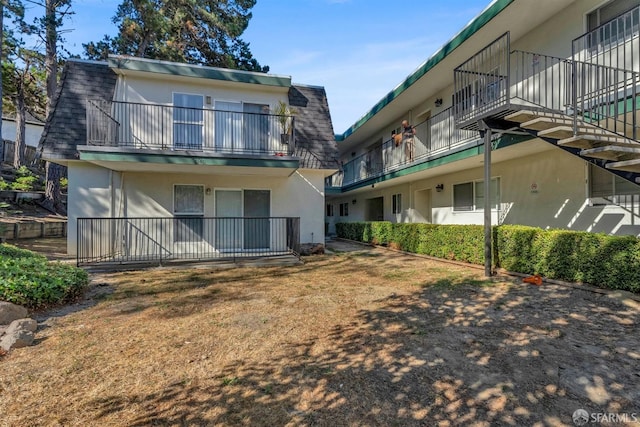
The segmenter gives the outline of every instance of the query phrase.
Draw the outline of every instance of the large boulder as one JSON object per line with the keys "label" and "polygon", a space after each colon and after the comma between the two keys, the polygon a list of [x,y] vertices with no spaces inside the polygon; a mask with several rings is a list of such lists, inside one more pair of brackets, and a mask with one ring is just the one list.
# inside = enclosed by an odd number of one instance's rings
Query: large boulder
{"label": "large boulder", "polygon": [[0,301],[0,325],[7,325],[14,321],[14,320],[26,318],[28,313],[27,309],[21,306],[8,302],[4,301]]}
{"label": "large boulder", "polygon": [[28,330],[20,329],[9,334],[5,333],[5,334],[0,341],[0,349],[7,351],[13,348],[19,348],[29,346],[33,343],[34,339],[34,333]]}
{"label": "large boulder", "polygon": [[37,329],[37,323],[34,319],[28,318],[24,318],[22,319],[14,320],[5,331],[5,334],[10,334],[20,330],[26,330],[34,333]]}

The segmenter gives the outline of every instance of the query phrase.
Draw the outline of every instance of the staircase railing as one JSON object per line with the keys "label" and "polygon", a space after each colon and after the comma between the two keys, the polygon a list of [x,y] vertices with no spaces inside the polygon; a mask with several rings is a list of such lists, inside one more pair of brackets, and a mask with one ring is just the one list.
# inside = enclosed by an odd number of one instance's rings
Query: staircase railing
{"label": "staircase railing", "polygon": [[638,139],[639,134],[638,130],[639,96],[640,73],[633,71],[595,64],[573,61],[574,74],[573,101],[575,130],[577,131],[577,119],[627,138]]}
{"label": "staircase railing", "polygon": [[640,5],[630,10],[573,40],[572,45],[572,56],[574,61],[628,70],[640,71]]}

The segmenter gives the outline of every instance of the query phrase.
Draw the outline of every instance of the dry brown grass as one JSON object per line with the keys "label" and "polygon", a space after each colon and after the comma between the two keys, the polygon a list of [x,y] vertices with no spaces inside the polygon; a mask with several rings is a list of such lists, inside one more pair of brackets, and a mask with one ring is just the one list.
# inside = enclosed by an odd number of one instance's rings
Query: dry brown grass
{"label": "dry brown grass", "polygon": [[[581,321],[570,316],[599,316],[615,325],[605,336],[626,336],[628,351],[615,353],[619,365],[633,364],[632,348],[636,342],[638,311],[613,300],[593,304],[591,295],[580,290],[482,281],[475,270],[379,250],[312,257],[302,266],[220,270],[190,269],[161,269],[100,275],[94,282],[110,284],[96,289],[112,289],[114,293],[105,293],[95,306],[45,320],[34,347],[16,350],[0,360],[0,425],[136,425],[471,425],[564,425],[576,408],[598,409],[594,400],[580,395],[558,376],[543,369],[575,360],[575,348],[567,355],[567,336],[579,341]],[[628,385],[604,377],[602,408],[626,410]],[[550,360],[556,347],[558,359],[566,355],[567,361]],[[570,302],[579,296],[589,308]],[[569,306],[552,306],[551,301],[566,302]],[[586,376],[603,376],[597,369]],[[576,325],[576,337],[567,325]],[[587,354],[592,361],[600,356]]]}

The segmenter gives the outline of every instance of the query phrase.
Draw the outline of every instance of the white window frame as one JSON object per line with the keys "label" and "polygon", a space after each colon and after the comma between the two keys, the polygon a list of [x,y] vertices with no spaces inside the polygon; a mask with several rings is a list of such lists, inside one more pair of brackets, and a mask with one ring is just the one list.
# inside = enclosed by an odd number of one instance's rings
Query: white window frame
{"label": "white window frame", "polygon": [[[459,213],[480,212],[484,210],[484,202],[482,206],[478,206],[477,201],[476,186],[479,184],[483,184],[485,180],[481,179],[479,180],[475,180],[467,181],[456,183],[452,185],[453,190],[451,207],[454,213]],[[459,185],[466,185],[471,183],[472,189],[472,209],[468,210],[464,210],[456,209],[455,204],[455,187]],[[496,176],[491,178],[491,181],[497,181],[497,186],[498,200],[492,200],[492,204],[491,211],[500,211],[501,198],[502,194],[501,185],[501,176]]]}
{"label": "white window frame", "polygon": [[[205,197],[205,186],[201,184],[173,184],[173,204],[172,208],[174,219],[186,219],[190,218],[201,219],[202,222],[199,236],[203,241],[205,232],[204,227],[204,218],[206,198]],[[177,210],[176,205],[176,196],[178,187],[200,187],[202,191],[202,212],[182,212]],[[174,242],[179,243],[188,243],[188,241],[184,241],[177,238],[177,229],[174,229],[173,234],[173,238]]]}
{"label": "white window frame", "polygon": [[340,203],[339,214],[340,217],[345,217],[349,216],[349,203],[347,202],[343,202],[345,203]]}
{"label": "white window frame", "polygon": [[[197,93],[180,92],[174,91],[172,93],[172,101],[171,105],[173,109],[172,116],[172,148],[180,150],[188,149],[191,150],[201,150],[204,148],[205,132],[205,95]],[[189,108],[191,107],[175,106],[175,99],[176,95],[183,95],[195,97],[200,97],[202,100],[202,106],[201,110],[202,114],[202,119],[200,122],[192,121],[183,121],[175,119],[175,108]],[[180,144],[176,143],[175,127],[177,125],[199,125],[201,134],[200,139],[200,148],[195,148],[185,147]]]}
{"label": "white window frame", "polygon": [[402,211],[402,193],[397,193],[392,195],[392,214],[400,214]]}

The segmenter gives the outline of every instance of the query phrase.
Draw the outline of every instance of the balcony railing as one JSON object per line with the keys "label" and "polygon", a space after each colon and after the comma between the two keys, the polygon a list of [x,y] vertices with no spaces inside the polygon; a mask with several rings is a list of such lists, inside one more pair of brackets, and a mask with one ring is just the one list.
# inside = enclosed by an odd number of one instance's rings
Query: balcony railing
{"label": "balcony railing", "polygon": [[135,263],[162,264],[166,262],[183,261],[234,260],[241,258],[269,257],[290,255],[300,256],[300,220],[296,217],[212,217],[179,217],[137,218],[79,218],[77,224],[77,265],[108,263],[116,264]]}
{"label": "balcony railing", "polygon": [[110,101],[89,100],[87,107],[87,144],[92,145],[143,149],[200,151],[227,154],[272,155],[291,155],[295,150],[295,117],[269,114],[191,108],[163,105]]}
{"label": "balcony railing", "polygon": [[455,128],[451,107],[415,126],[416,132],[412,142],[403,141],[400,145],[396,146],[395,142],[391,139],[344,164],[342,170],[327,178],[326,183],[327,187],[339,187],[355,183],[396,170],[420,163],[435,156],[443,155],[452,150],[463,146],[480,138],[477,132],[459,129]]}
{"label": "balcony railing", "polygon": [[[505,49],[509,47],[508,33],[477,53],[454,71],[456,90],[454,97],[454,108],[457,127],[469,129],[476,129],[480,120],[500,119],[513,111],[527,109],[560,113],[573,118],[575,133],[580,124],[585,122],[628,138],[638,139],[638,94],[640,79],[638,72],[590,62],[586,62],[515,50],[505,55]],[[636,32],[629,42],[633,42],[638,36]]]}
{"label": "balcony railing", "polygon": [[640,5],[632,9],[586,33],[573,40],[572,47],[574,61],[587,63],[633,71],[640,71]]}

